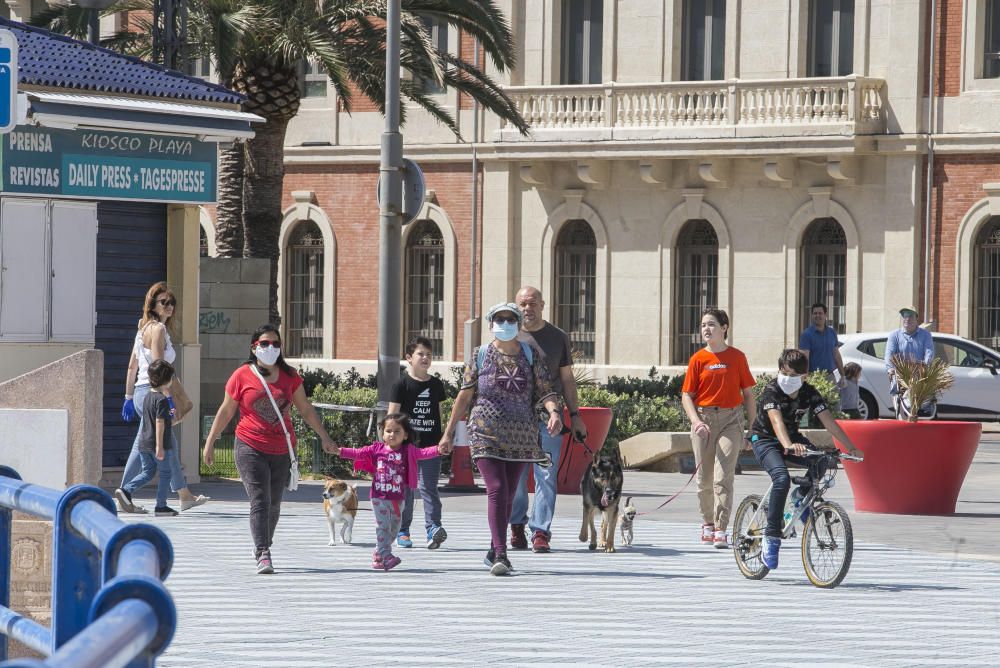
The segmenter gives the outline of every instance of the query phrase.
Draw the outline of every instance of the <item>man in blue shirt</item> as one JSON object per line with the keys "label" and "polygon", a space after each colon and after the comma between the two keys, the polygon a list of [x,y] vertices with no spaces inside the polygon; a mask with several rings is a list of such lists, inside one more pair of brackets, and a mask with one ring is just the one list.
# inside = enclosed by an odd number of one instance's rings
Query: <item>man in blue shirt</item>
{"label": "man in blue shirt", "polygon": [[894,355],[901,355],[929,366],[934,356],[934,345],[931,333],[927,330],[919,327],[919,315],[916,309],[912,307],[905,307],[899,310],[901,318],[901,327],[891,332],[888,337],[884,355],[885,367],[890,379],[890,392],[895,403],[895,398],[899,393],[898,387],[891,361]]}
{"label": "man in blue shirt", "polygon": [[798,347],[805,355],[808,361],[808,372],[823,371],[832,382],[834,378],[833,371],[837,370],[839,374],[838,388],[843,388],[846,384],[843,361],[839,349],[839,341],[835,329],[827,325],[827,306],[823,303],[814,303],[811,308],[811,316],[812,324],[801,333]]}

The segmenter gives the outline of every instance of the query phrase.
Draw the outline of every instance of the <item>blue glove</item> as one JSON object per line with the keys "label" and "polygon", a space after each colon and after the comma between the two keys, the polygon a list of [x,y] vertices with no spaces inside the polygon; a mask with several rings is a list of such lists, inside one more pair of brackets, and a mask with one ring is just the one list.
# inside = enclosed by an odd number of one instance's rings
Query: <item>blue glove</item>
{"label": "blue glove", "polygon": [[124,422],[131,422],[135,416],[135,408],[133,398],[126,398],[122,407],[121,416]]}
{"label": "blue glove", "polygon": [[167,401],[169,406],[170,406],[170,412],[171,418],[175,417],[176,413],[176,408],[173,400],[172,397],[167,397]]}

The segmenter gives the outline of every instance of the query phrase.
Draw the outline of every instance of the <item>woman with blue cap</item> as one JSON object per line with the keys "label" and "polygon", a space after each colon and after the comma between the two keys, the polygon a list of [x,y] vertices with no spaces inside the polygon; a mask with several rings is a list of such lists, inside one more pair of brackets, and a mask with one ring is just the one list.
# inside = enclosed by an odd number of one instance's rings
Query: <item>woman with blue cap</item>
{"label": "woman with blue cap", "polygon": [[562,430],[560,398],[555,391],[541,352],[527,343],[517,340],[523,313],[514,303],[500,303],[490,308],[485,318],[491,329],[494,340],[476,349],[466,365],[462,385],[440,444],[451,449],[456,425],[468,412],[468,431],[472,458],[483,477],[487,489],[488,517],[492,540],[485,560],[493,575],[506,575],[513,569],[506,555],[506,532],[516,487],[525,466],[530,463],[551,464],[540,445],[536,407],[544,407],[549,432],[554,435]]}

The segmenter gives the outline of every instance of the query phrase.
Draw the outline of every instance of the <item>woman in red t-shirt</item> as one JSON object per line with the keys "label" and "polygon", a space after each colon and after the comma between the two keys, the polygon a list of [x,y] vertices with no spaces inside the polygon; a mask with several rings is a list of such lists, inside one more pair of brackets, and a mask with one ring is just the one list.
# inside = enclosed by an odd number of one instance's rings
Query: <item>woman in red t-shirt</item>
{"label": "woman in red t-shirt", "polygon": [[[319,435],[325,452],[335,452],[335,447],[305,393],[300,376],[282,358],[280,335],[275,325],[264,324],[253,333],[248,360],[232,374],[226,384],[223,402],[218,411],[204,447],[204,461],[209,467],[214,463],[214,443],[239,409],[240,417],[236,428],[235,451],[236,464],[250,500],[250,530],[254,543],[254,552],[258,574],[273,573],[270,551],[274,533],[279,517],[282,494],[289,481],[291,461],[286,433],[290,436],[291,448],[295,448],[295,436],[290,414],[290,406],[294,405],[307,424]],[[276,412],[260,378],[254,372],[254,367],[262,375],[278,408]]]}
{"label": "woman in red t-shirt", "polygon": [[698,351],[690,358],[682,389],[682,403],[692,426],[691,435],[697,470],[698,500],[703,521],[701,535],[701,541],[722,549],[728,548],[726,530],[731,512],[734,476],[739,451],[745,439],[744,412],[752,419],[756,414],[756,404],[752,389],[755,384],[744,353],[726,344],[730,322],[725,310],[711,308],[704,310],[700,327],[706,347]]}

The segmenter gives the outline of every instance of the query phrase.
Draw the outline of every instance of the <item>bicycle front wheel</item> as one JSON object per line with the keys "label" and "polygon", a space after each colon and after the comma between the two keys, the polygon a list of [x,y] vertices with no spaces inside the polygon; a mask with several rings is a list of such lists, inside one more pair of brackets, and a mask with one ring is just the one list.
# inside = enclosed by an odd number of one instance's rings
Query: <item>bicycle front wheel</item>
{"label": "bicycle front wheel", "polygon": [[843,507],[834,502],[824,501],[812,507],[803,528],[802,543],[802,559],[806,574],[813,585],[822,588],[834,588],[841,583],[849,570],[853,554],[853,533],[850,519]]}
{"label": "bicycle front wheel", "polygon": [[762,546],[766,521],[766,504],[759,495],[749,495],[742,500],[735,514],[732,529],[733,552],[740,571],[747,579],[760,580],[768,574],[769,570],[764,564],[762,558]]}

